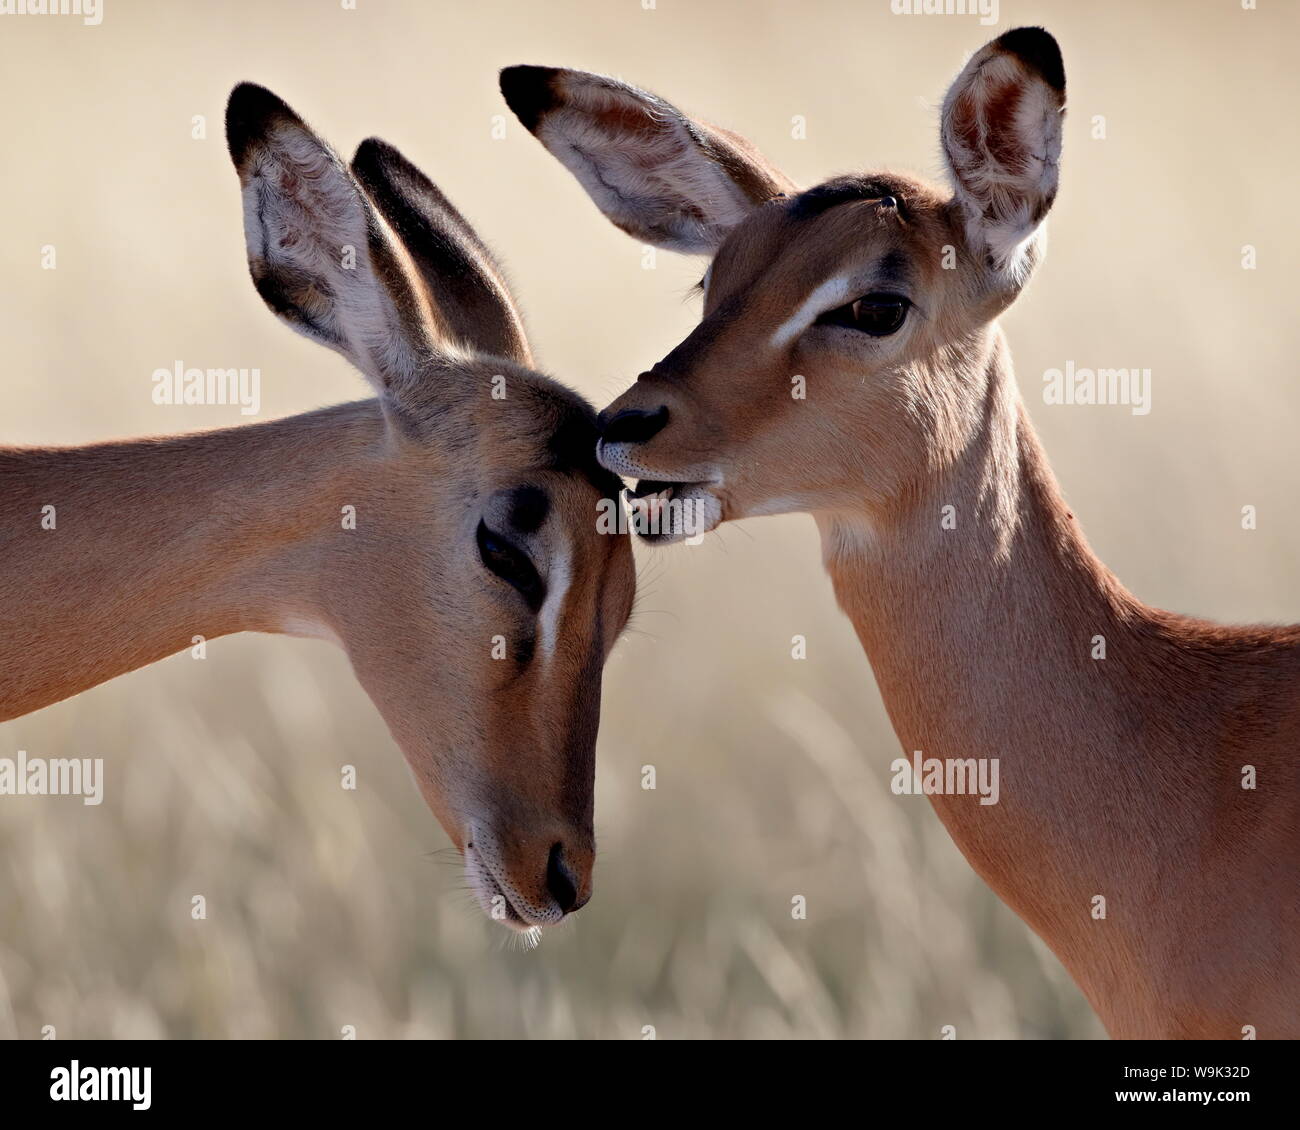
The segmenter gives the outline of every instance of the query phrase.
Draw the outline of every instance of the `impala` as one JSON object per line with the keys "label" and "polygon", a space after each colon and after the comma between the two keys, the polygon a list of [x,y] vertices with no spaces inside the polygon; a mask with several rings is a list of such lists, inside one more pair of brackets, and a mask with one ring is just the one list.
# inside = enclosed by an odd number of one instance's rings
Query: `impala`
{"label": "impala", "polygon": [[[609,220],[646,244],[710,256],[700,326],[601,415],[600,461],[609,469],[639,479],[642,498],[695,501],[704,527],[747,516],[800,511],[814,515],[837,600],[856,628],[904,750],[949,759],[1000,761],[1000,802],[933,792],[934,809],[971,865],[1058,955],[1114,1037],[1300,1036],[1300,628],[1224,627],[1142,605],[1091,553],[1057,485],[1018,394],[999,318],[1043,257],[1042,225],[1057,190],[1065,80],[1058,44],[1042,29],[1020,28],[984,45],[962,69],[943,101],[940,133],[950,187],[888,173],[839,177],[802,192],[737,136],[690,119],[662,99],[604,76],[537,66],[504,70],[502,92],[523,124],[574,174]],[[655,540],[673,541],[690,532],[675,511]]]}
{"label": "impala", "polygon": [[248,261],[255,288],[270,308],[294,329],[348,357],[371,384],[376,397],[275,421],[210,432],[61,449],[0,449],[0,720],[24,714],[190,646],[193,640],[250,630],[322,637],[341,645],[402,750],[429,806],[464,857],[470,883],[488,914],[521,931],[557,921],[590,898],[594,756],[603,662],[629,615],[635,583],[629,538],[597,533],[597,507],[620,489],[617,478],[595,463],[596,413],[574,393],[534,371],[520,316],[493,258],[465,220],[417,169],[380,139],[364,141],[349,168],[275,94],[246,83],[231,93],[226,122],[229,148],[241,182]]}

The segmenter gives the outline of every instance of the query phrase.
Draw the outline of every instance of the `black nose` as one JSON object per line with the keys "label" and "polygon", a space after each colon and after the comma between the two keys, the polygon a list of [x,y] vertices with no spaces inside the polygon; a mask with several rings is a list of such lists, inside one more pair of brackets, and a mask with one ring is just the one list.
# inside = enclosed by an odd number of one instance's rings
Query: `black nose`
{"label": "black nose", "polygon": [[563,845],[556,842],[550,852],[547,869],[547,887],[551,895],[564,913],[569,913],[578,907],[578,889],[563,859]]}
{"label": "black nose", "polygon": [[601,434],[602,440],[607,443],[639,443],[647,441],[660,431],[667,424],[669,412],[665,405],[650,411],[631,409],[624,409],[603,423]]}

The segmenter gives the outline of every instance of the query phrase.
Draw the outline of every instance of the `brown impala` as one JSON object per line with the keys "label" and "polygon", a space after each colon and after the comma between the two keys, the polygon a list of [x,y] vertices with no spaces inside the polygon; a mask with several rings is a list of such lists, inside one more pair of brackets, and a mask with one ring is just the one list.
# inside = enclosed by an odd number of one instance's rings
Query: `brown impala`
{"label": "brown impala", "polygon": [[603,662],[629,615],[635,584],[629,538],[598,533],[598,507],[620,484],[595,462],[596,415],[578,396],[536,372],[516,307],[493,258],[464,219],[422,174],[382,140],[364,141],[349,168],[273,93],[247,83],[234,89],[227,112],[228,143],[242,186],[248,260],[256,290],[291,327],[346,356],[370,382],[376,398],[246,427],[69,449],[0,449],[0,721],[29,712],[187,647],[194,638],[252,631],[318,636],[340,644],[401,747],[428,804],[464,856],[470,881],[487,913],[521,931],[557,921],[590,897],[594,755]]}
{"label": "brown impala", "polygon": [[932,805],[973,868],[1054,949],[1115,1037],[1300,1037],[1300,627],[1223,627],[1143,605],[1094,557],[1061,494],[1021,401],[998,320],[1043,258],[1043,223],[1057,190],[1065,80],[1058,44],[1042,29],[1020,28],[982,47],[962,69],[943,102],[940,135],[951,183],[945,188],[887,173],[841,177],[801,192],[737,136],[690,119],[662,99],[606,77],[564,69],[513,67],[502,73],[502,92],[519,118],[575,176],[610,220],[640,241],[710,257],[701,325],[602,414],[601,463],[641,482],[638,492],[666,541],[742,516],[801,511],[815,515],[835,593],[869,656],[902,747],[969,765],[1000,759],[1000,802],[935,791]]}

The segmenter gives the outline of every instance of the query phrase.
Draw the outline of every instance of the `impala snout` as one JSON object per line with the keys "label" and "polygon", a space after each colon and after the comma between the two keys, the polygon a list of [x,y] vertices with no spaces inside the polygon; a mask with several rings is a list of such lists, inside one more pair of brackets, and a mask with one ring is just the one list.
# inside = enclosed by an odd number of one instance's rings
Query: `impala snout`
{"label": "impala snout", "polygon": [[668,423],[669,411],[665,404],[650,410],[634,408],[623,409],[608,417],[603,412],[600,420],[601,438],[604,443],[642,443],[652,438]]}
{"label": "impala snout", "polygon": [[[644,460],[653,460],[655,450],[664,445],[661,439],[672,437],[663,435],[672,419],[674,426],[670,432],[676,432],[676,425],[684,414],[680,406],[671,404],[668,383],[653,370],[640,375],[635,384],[597,416],[598,442],[597,451],[599,462],[608,469],[628,477],[650,477],[650,471]],[[659,436],[661,443],[653,443]]]}
{"label": "impala snout", "polygon": [[598,460],[607,470],[638,480],[637,486],[626,493],[632,508],[633,529],[645,540],[664,543],[695,539],[714,528],[722,519],[723,507],[720,492],[724,480],[716,461],[717,437],[698,437],[688,422],[699,417],[682,404],[684,392],[653,370],[639,377],[637,383],[599,416]]}
{"label": "impala snout", "polygon": [[505,836],[486,826],[472,825],[465,847],[466,870],[472,887],[487,916],[521,932],[557,923],[569,914],[582,908],[591,898],[594,842],[590,832],[575,830]]}

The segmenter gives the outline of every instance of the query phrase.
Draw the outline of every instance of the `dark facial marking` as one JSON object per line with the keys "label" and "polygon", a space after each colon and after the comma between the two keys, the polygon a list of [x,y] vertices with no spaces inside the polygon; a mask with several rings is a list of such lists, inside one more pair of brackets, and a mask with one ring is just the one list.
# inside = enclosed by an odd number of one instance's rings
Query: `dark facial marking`
{"label": "dark facial marking", "polygon": [[787,211],[791,218],[798,220],[811,219],[841,204],[857,201],[890,198],[900,214],[905,214],[904,205],[895,188],[886,182],[859,177],[847,176],[827,181],[795,197],[787,206]]}
{"label": "dark facial marking", "polygon": [[618,477],[600,466],[596,458],[596,447],[598,436],[595,411],[567,390],[563,390],[571,399],[566,402],[555,401],[558,416],[547,443],[547,449],[552,461],[551,469],[564,472],[578,471],[607,498],[618,498],[623,485]]}
{"label": "dark facial marking", "polygon": [[522,673],[530,664],[535,652],[536,635],[530,631],[514,643],[514,657],[518,671]]}
{"label": "dark facial marking", "polygon": [[901,252],[895,249],[888,252],[883,256],[878,265],[875,273],[876,285],[878,289],[886,289],[890,287],[903,287],[908,280],[908,262],[906,256]]}
{"label": "dark facial marking", "polygon": [[548,513],[550,504],[548,496],[540,487],[526,485],[516,488],[512,493],[509,504],[508,521],[519,533],[530,534],[540,528]]}

